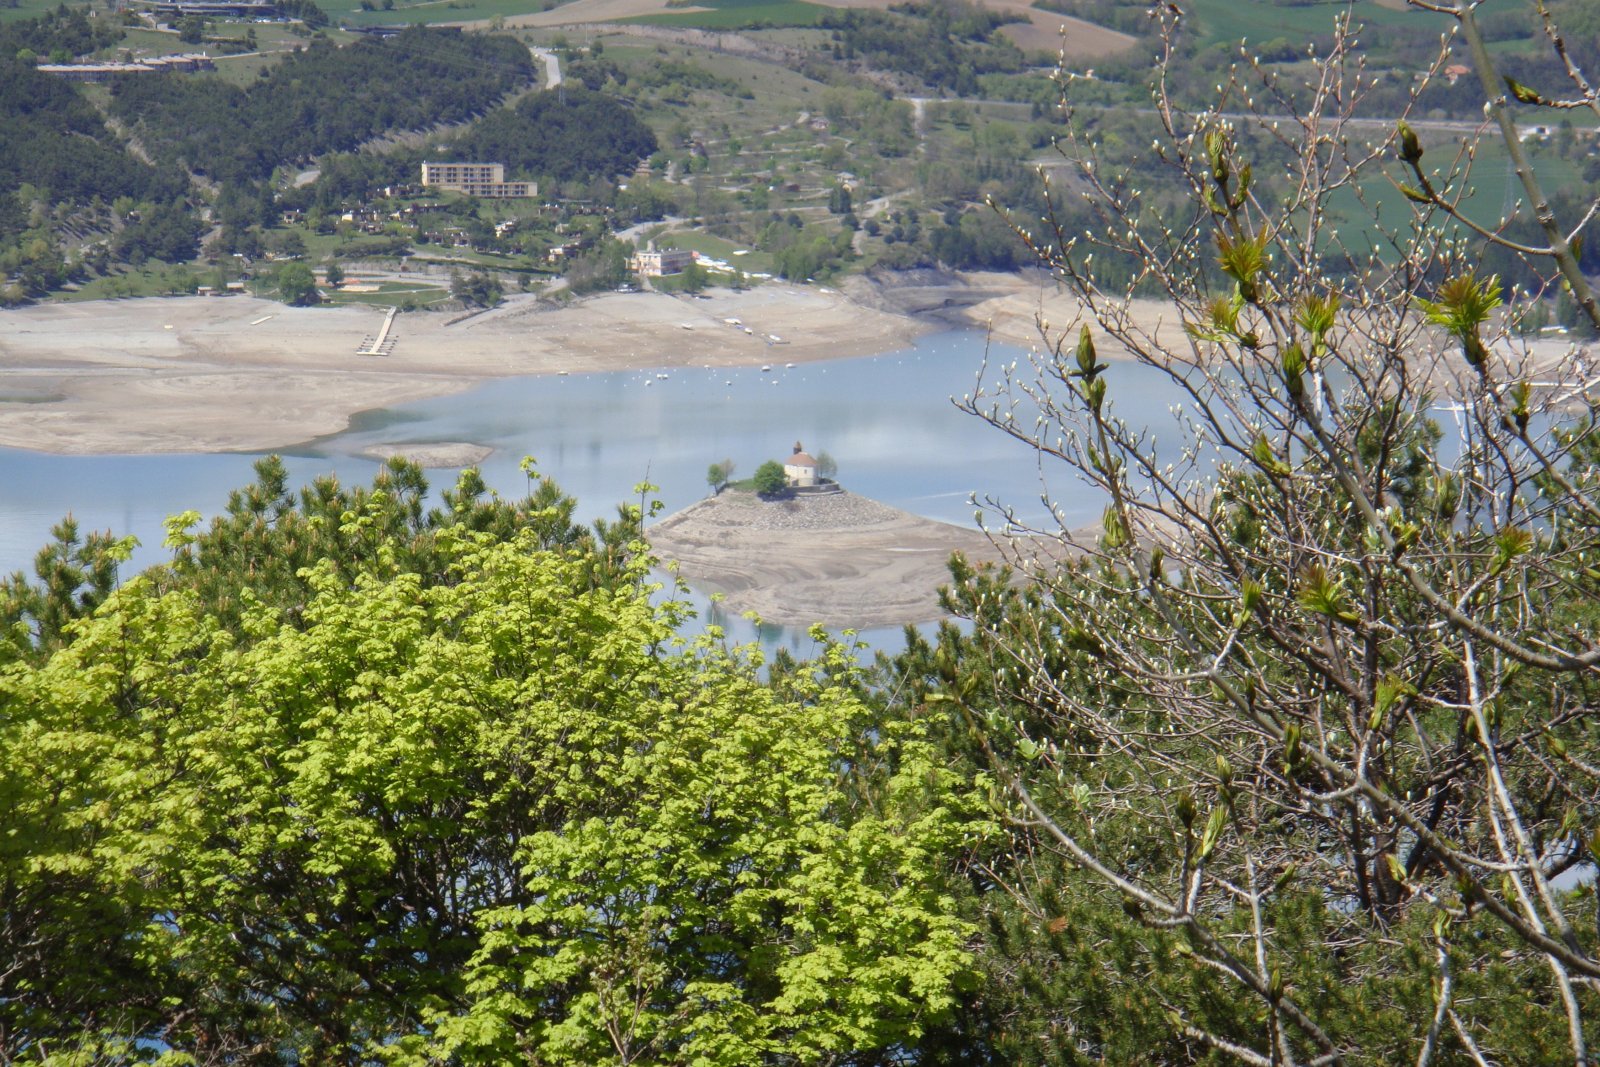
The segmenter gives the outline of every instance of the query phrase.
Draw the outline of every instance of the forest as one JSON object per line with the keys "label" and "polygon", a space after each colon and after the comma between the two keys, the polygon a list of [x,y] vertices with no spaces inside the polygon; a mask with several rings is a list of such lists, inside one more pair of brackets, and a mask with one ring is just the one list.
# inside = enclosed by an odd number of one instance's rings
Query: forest
{"label": "forest", "polygon": [[0,181],[13,205],[17,191],[26,184],[51,201],[86,202],[96,197],[110,199],[126,195],[138,199],[163,199],[187,188],[187,182],[164,180],[155,169],[132,159],[105,129],[101,117],[67,82],[34,72],[31,64],[0,55],[0,121],[4,122],[8,136],[0,144]]}
{"label": "forest", "polygon": [[477,123],[453,143],[461,156],[505,162],[509,173],[567,181],[595,177],[612,178],[630,171],[641,160],[651,156],[658,148],[656,137],[625,105],[608,96],[582,88],[569,88],[557,93],[547,91],[527,96],[513,108],[500,109]]}
{"label": "forest", "polygon": [[265,70],[263,77],[247,89],[236,89],[215,78],[121,78],[114,84],[112,110],[161,162],[227,182],[260,181],[279,166],[304,162],[324,153],[352,150],[368,139],[392,129],[424,129],[439,123],[459,123],[487,112],[504,95],[533,81],[532,61],[525,47],[508,38],[414,27],[388,39],[366,39],[341,49],[323,40]]}
{"label": "forest", "polygon": [[72,85],[33,70],[35,57],[84,54],[117,41],[122,31],[109,20],[89,20],[82,9],[64,7],[32,18],[0,23],[0,122],[7,134],[0,142],[0,249],[21,230],[20,219],[28,206],[16,200],[24,185],[49,201],[84,204],[98,197],[108,201],[122,196],[165,201],[187,189],[187,182],[163,179],[153,168],[128,157],[122,145],[105,129],[101,115]]}
{"label": "forest", "polygon": [[[189,185],[182,176],[166,173],[132,158],[105,127],[99,113],[68,84],[35,71],[32,63],[0,50],[0,124],[6,132],[0,139],[0,280],[10,277],[10,286],[0,285],[0,304],[14,303],[61,287],[83,264],[68,264],[49,225],[37,225],[35,202],[70,205],[72,223],[90,229],[112,225],[106,205],[118,199],[161,205],[180,203]],[[162,242],[164,250],[193,253],[198,245],[192,241]],[[126,237],[130,245],[141,240],[139,227]],[[196,220],[186,219],[182,226],[192,233],[197,227]]]}

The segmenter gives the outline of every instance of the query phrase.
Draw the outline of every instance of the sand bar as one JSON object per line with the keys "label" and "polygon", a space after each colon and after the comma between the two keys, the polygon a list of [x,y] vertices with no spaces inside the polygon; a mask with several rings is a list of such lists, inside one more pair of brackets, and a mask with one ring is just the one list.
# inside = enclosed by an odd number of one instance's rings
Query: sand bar
{"label": "sand bar", "polygon": [[363,450],[362,454],[375,460],[386,461],[395,458],[403,458],[422,467],[432,469],[458,470],[479,465],[495,451],[489,447],[463,442],[435,442],[380,445]]}

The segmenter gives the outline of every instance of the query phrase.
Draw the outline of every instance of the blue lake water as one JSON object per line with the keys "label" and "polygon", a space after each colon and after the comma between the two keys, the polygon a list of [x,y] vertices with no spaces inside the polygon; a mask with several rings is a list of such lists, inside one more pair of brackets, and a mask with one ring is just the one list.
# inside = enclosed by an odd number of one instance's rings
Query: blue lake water
{"label": "blue lake water", "polygon": [[[347,482],[368,483],[379,465],[359,453],[375,444],[465,441],[496,450],[480,467],[490,485],[508,496],[522,495],[527,485],[518,463],[526,455],[579,502],[579,518],[610,517],[640,482],[649,481],[670,512],[705,495],[707,466],[731,458],[744,477],[767,459],[782,459],[799,440],[812,455],[825,450],[838,462],[838,479],[848,489],[925,517],[974,526],[973,494],[1004,500],[1024,519],[1045,521],[1041,494],[1047,490],[1073,526],[1098,519],[1105,501],[1062,469],[1042,473],[1033,451],[954,407],[949,398],[973,391],[986,348],[983,334],[962,330],[928,336],[905,350],[864,358],[783,367],[783,347],[774,346],[772,368],[673,369],[499,380],[460,394],[363,414],[346,433],[282,451],[295,485],[331,471]],[[83,527],[139,537],[136,567],[162,561],[162,520],[190,508],[209,516],[224,507],[229,490],[251,482],[253,455],[57,456],[0,449],[0,570],[25,569],[55,522],[71,511]],[[1178,392],[1162,376],[1136,366],[1117,365],[1109,372],[1125,418],[1163,421]],[[1026,357],[1020,348],[989,345],[990,368]],[[794,645],[796,636],[773,628],[760,636]],[[454,479],[450,471],[432,471],[435,487]]]}

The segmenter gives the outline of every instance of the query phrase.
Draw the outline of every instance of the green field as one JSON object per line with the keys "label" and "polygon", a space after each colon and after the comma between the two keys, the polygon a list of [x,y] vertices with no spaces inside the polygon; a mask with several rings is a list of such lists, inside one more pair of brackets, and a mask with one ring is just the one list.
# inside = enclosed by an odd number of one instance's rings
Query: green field
{"label": "green field", "polygon": [[[726,262],[732,267],[748,273],[770,273],[773,268],[772,257],[768,254],[707,233],[696,231],[673,231],[655,238],[659,247],[686,249]],[[734,256],[733,251],[747,249],[748,255]]]}
{"label": "green field", "polygon": [[319,4],[335,24],[344,23],[354,26],[408,25],[465,22],[536,13],[554,5],[540,0],[418,0],[414,2],[397,1],[391,10],[383,10],[380,4],[374,5],[376,10],[362,10],[359,0],[325,0]]}
{"label": "green field", "polygon": [[[1348,9],[1344,1],[1288,6],[1266,0],[1189,0],[1183,7],[1195,17],[1208,43],[1235,43],[1242,39],[1260,43],[1280,38],[1301,42],[1331,33],[1336,16]],[[1377,28],[1392,25],[1418,25],[1425,13],[1397,10],[1383,6],[1372,0],[1354,0],[1349,6],[1362,24]]]}
{"label": "green field", "polygon": [[7,21],[32,17],[54,9],[58,6],[58,0],[18,0],[16,7],[0,6],[0,21]]}
{"label": "green field", "polygon": [[798,0],[696,0],[695,6],[711,8],[705,11],[669,13],[636,17],[619,21],[643,24],[711,29],[738,29],[762,26],[806,27],[815,25],[830,12],[830,8]]}
{"label": "green field", "polygon": [[332,305],[349,305],[396,306],[408,298],[415,306],[424,306],[449,301],[450,295],[447,287],[432,283],[383,282],[376,293],[359,293],[331,291],[323,287],[324,303]]}
{"label": "green field", "polygon": [[[1329,214],[1352,250],[1365,251],[1368,244],[1351,239],[1351,235],[1369,229],[1375,217],[1381,230],[1404,234],[1412,224],[1417,212],[1389,179],[1376,174],[1361,183],[1362,203],[1353,189],[1341,190],[1329,199]],[[1488,137],[1480,144],[1470,182],[1453,181],[1450,189],[1469,188],[1470,194],[1462,203],[1463,214],[1480,226],[1492,229],[1498,225],[1506,208],[1521,201],[1526,211],[1526,196],[1520,184],[1508,170],[1506,149],[1500,142]],[[1546,191],[1583,185],[1577,164],[1537,145],[1528,146]],[[1448,162],[1444,146],[1428,151],[1442,169]],[[1390,178],[1405,180],[1399,166],[1390,167]],[[1375,244],[1381,255],[1383,242]],[[1436,216],[1433,226],[1443,221]]]}

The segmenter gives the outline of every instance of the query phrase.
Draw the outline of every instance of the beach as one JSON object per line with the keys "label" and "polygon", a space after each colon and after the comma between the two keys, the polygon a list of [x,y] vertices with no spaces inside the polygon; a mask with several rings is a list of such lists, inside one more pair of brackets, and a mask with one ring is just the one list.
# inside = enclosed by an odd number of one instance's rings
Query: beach
{"label": "beach", "polygon": [[[1042,271],[1015,274],[915,271],[886,278],[853,277],[841,289],[775,282],[740,291],[716,288],[699,297],[649,292],[603,293],[560,305],[522,294],[481,313],[414,312],[395,316],[387,355],[363,355],[383,326],[384,309],[359,306],[297,308],[247,296],[161,298],[45,304],[0,312],[0,445],[58,454],[140,454],[174,452],[257,452],[290,447],[344,431],[355,414],[464,390],[493,378],[715,366],[762,366],[867,356],[907,347],[924,333],[956,327],[984,331],[994,341],[1029,348],[1051,341],[1074,345],[1082,305]],[[1128,327],[1181,353],[1191,347],[1173,305],[1138,299],[1125,305]],[[1527,343],[1525,365],[1550,374],[1572,351],[1565,338]],[[1119,361],[1131,355],[1096,328],[1099,358]],[[463,442],[444,458],[471,457],[474,442]]]}
{"label": "beach", "polygon": [[0,312],[0,445],[63,454],[260,451],[287,447],[344,430],[355,413],[464,390],[492,378],[525,375],[577,374],[652,367],[745,366],[869,355],[906,346],[935,325],[902,315],[861,306],[837,291],[776,283],[745,291],[717,290],[702,299],[651,293],[605,293],[556,308],[525,295],[478,315],[411,312],[394,318],[392,352],[382,356],[357,354],[382,329],[383,310],[363,307],[299,308],[245,296],[54,303]]}

